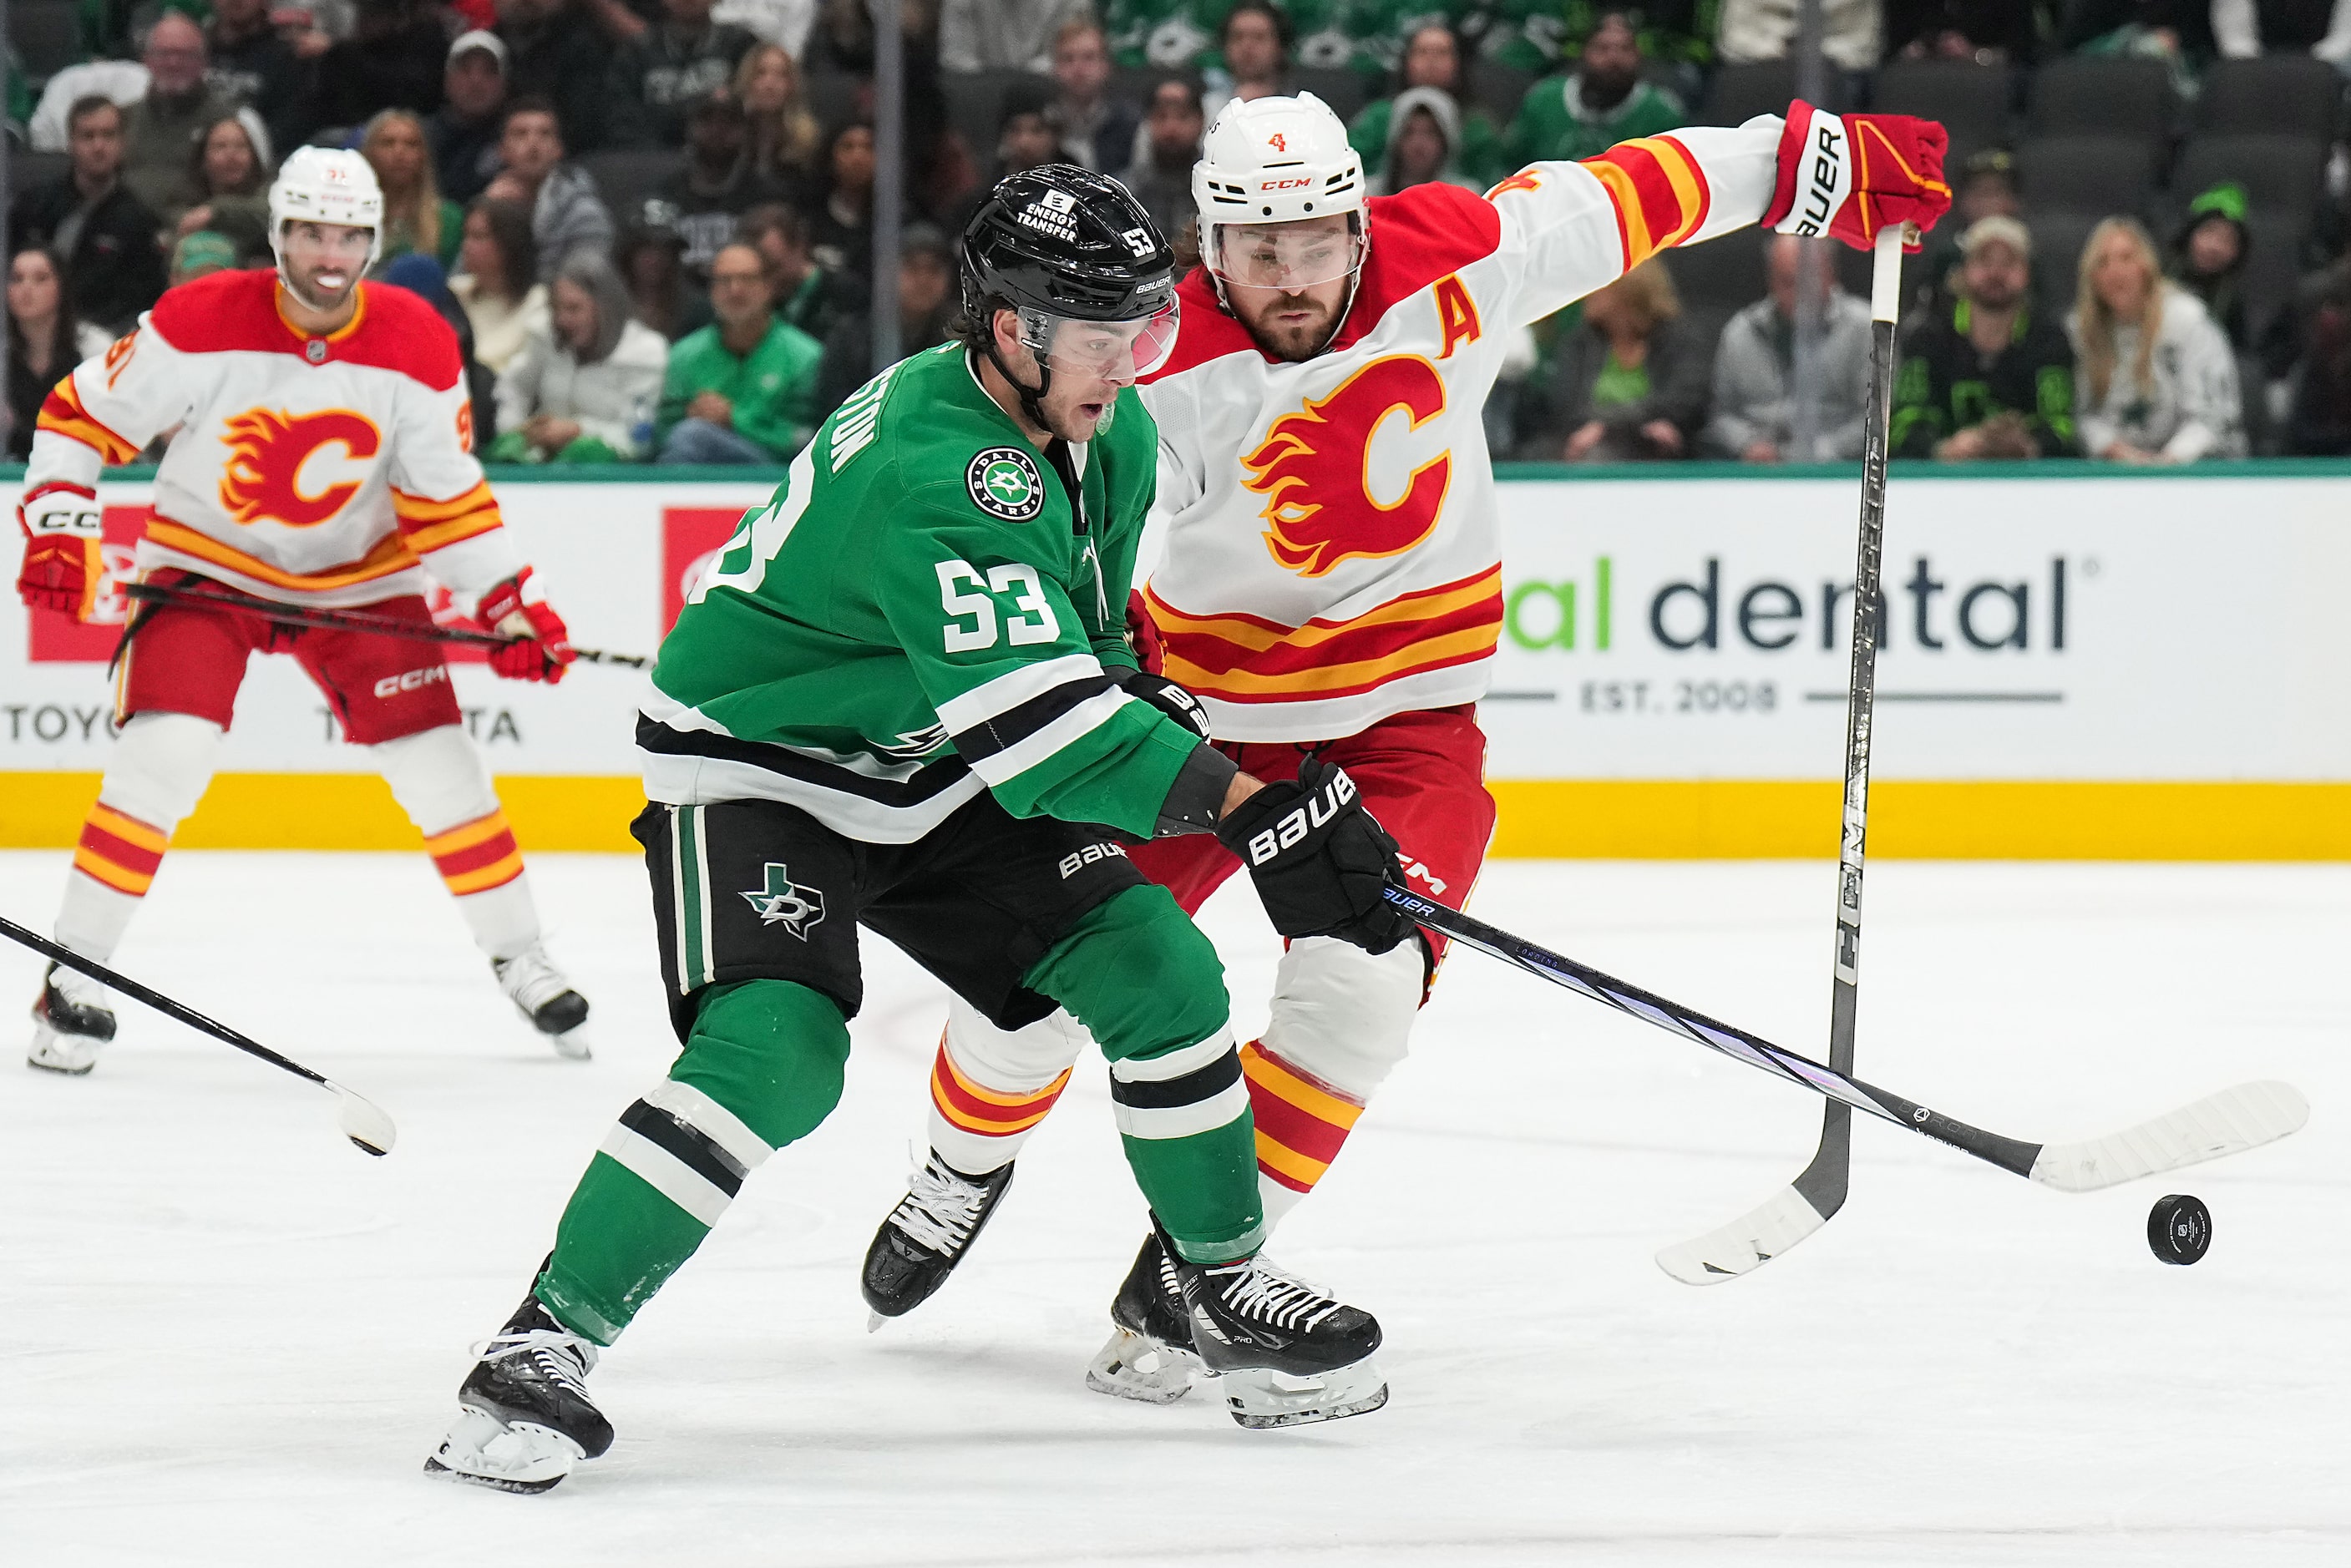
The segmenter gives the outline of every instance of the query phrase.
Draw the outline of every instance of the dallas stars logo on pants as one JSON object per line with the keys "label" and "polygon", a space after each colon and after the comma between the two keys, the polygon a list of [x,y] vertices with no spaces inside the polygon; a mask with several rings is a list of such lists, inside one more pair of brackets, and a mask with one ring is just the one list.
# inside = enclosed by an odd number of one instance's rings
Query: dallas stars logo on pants
{"label": "dallas stars logo on pants", "polygon": [[765,888],[739,894],[750,903],[763,925],[781,924],[799,940],[807,940],[808,929],[824,919],[824,902],[821,891],[792,883],[784,864],[771,862],[765,864]]}

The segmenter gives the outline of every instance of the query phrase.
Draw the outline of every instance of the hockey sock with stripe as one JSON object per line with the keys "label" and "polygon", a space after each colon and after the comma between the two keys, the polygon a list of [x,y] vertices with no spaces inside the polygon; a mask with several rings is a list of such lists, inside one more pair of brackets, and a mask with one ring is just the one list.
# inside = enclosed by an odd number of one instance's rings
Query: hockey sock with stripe
{"label": "hockey sock with stripe", "polygon": [[122,726],[97,800],[85,820],[55,930],[57,941],[101,963],[109,961],[152,882],[174,829],[192,812],[211,780],[214,757],[223,732],[218,725],[190,714],[147,712],[135,715]]}
{"label": "hockey sock with stripe", "polygon": [[1062,1009],[1013,1032],[999,1029],[960,997],[950,997],[949,1017],[930,1076],[929,1142],[953,1169],[969,1175],[985,1175],[1010,1163],[1067,1086],[1073,1063],[1090,1043],[1084,1030]]}
{"label": "hockey sock with stripe", "polygon": [[493,960],[514,958],[538,943],[541,929],[518,846],[479,753],[460,725],[444,725],[371,746],[374,763],[424,839],[424,847],[458,906],[479,948]]}

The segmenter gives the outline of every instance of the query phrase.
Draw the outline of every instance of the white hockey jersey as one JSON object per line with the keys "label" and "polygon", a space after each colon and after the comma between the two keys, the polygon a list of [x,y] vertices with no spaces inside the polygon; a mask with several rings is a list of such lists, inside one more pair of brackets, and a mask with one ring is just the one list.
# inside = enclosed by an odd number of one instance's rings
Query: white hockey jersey
{"label": "white hockey jersey", "polygon": [[155,478],[153,509],[135,556],[140,574],[175,566],[269,599],[322,607],[359,606],[423,590],[425,566],[457,596],[461,609],[523,566],[471,448],[471,412],[455,333],[427,304],[407,290],[365,282],[352,321],[326,337],[301,334],[280,313],[274,271],[224,272],[170,290],[133,331],[60,381],[43,404],[28,464],[23,506],[27,520],[47,510],[83,508],[96,528],[95,488],[103,464],[131,462],[157,434],[176,428]]}
{"label": "white hockey jersey", "polygon": [[1369,202],[1370,250],[1349,312],[1327,350],[1302,364],[1272,359],[1220,305],[1204,268],[1184,280],[1179,340],[1168,362],[1143,389],[1162,441],[1155,517],[1165,551],[1144,592],[1169,674],[1203,698],[1220,740],[1305,742],[1346,736],[1395,712],[1473,702],[1484,693],[1503,618],[1497,511],[1481,410],[1517,328],[1546,317],[1668,246],[1701,241],[1759,221],[1772,198],[1782,120],[1764,116],[1736,129],[1692,129],[1623,143],[1587,161],[1535,163],[1483,196],[1436,182]]}

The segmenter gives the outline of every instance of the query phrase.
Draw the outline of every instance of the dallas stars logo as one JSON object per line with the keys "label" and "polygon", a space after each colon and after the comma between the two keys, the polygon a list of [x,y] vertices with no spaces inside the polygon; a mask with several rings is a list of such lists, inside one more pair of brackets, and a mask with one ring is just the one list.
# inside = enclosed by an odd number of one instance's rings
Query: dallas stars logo
{"label": "dallas stars logo", "polygon": [[1033,460],[1022,450],[1007,447],[986,449],[973,458],[967,471],[967,488],[974,504],[989,515],[1010,522],[1023,522],[1037,516],[1044,505],[1041,476]]}
{"label": "dallas stars logo", "polygon": [[765,865],[765,886],[763,889],[744,891],[740,894],[755,909],[763,926],[781,924],[795,937],[806,942],[809,929],[824,919],[824,901],[820,890],[793,883],[784,864],[770,862]]}

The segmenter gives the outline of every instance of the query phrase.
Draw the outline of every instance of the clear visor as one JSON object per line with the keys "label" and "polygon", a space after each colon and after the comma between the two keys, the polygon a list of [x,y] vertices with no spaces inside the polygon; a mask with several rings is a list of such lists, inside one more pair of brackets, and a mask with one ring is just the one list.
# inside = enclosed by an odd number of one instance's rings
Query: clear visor
{"label": "clear visor", "polygon": [[1179,311],[1173,296],[1158,312],[1148,317],[1110,322],[1077,319],[1034,308],[1020,309],[1023,340],[1043,363],[1059,372],[1129,385],[1160,367],[1168,358],[1176,340]]}
{"label": "clear visor", "polygon": [[1298,290],[1351,275],[1362,266],[1364,251],[1363,234],[1353,220],[1311,219],[1275,224],[1218,225],[1212,272],[1226,283],[1242,286]]}

